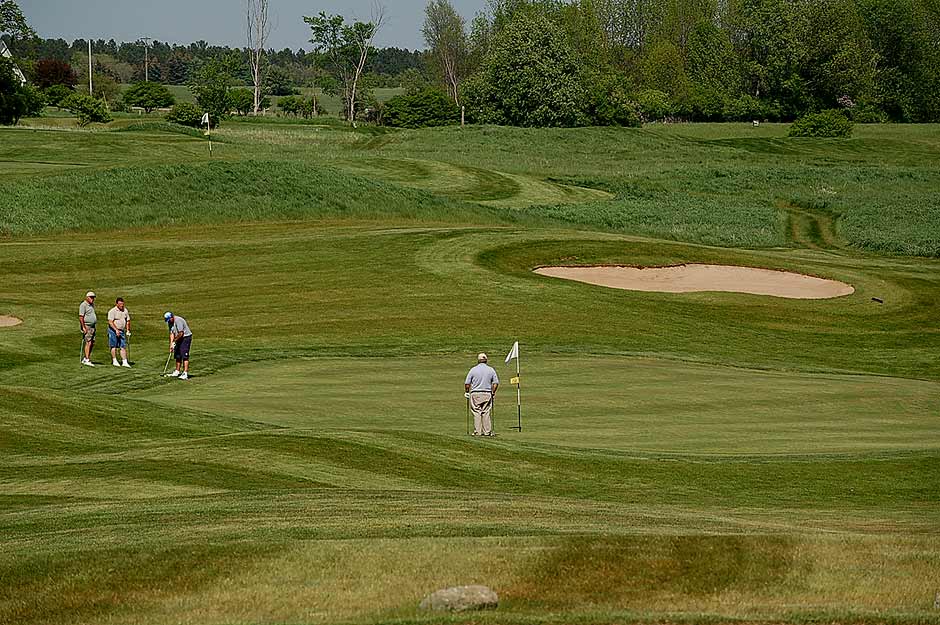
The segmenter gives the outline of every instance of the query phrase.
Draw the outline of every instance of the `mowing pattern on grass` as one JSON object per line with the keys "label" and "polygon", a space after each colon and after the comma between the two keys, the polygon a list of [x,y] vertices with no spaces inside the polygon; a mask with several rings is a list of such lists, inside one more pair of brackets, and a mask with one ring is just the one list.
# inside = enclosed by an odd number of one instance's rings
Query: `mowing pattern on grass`
{"label": "mowing pattern on grass", "polygon": [[[536,131],[484,128],[388,133],[257,122],[226,125],[216,162],[208,163],[203,140],[155,128],[130,132],[0,131],[0,218],[1,311],[29,321],[0,335],[0,623],[438,623],[440,618],[416,613],[417,600],[440,587],[483,582],[502,595],[499,613],[446,619],[448,623],[767,622],[940,623],[932,604],[940,558],[938,430],[940,266],[935,259],[876,257],[877,249],[928,255],[937,251],[935,128],[859,128],[860,143],[789,142],[778,127],[656,127],[644,130]],[[794,301],[729,294],[661,295],[606,290],[534,276],[532,267],[555,264],[676,264],[689,262],[756,266],[818,275],[857,285],[856,295],[829,301]],[[513,401],[501,393],[496,406],[498,439],[466,438],[462,377],[478,351],[500,354],[522,339],[526,430],[507,432]],[[122,294],[134,316],[133,370],[77,365],[76,304],[89,287],[105,301]],[[158,377],[166,359],[166,309],[186,315],[196,336],[189,384]],[[702,247],[703,242],[780,248],[753,251]],[[797,225],[779,207],[810,207]],[[617,233],[558,228],[557,220]],[[650,241],[642,233],[694,242]]]}

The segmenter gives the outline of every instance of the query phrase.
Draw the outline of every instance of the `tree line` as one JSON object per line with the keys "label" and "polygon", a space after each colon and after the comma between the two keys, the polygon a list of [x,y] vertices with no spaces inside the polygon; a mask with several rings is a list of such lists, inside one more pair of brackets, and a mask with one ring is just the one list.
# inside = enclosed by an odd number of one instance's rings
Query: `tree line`
{"label": "tree line", "polygon": [[[312,50],[264,49],[264,36],[243,48],[209,45],[203,41],[188,44],[93,41],[95,96],[113,103],[120,83],[138,82],[147,76],[154,82],[189,85],[203,108],[222,117],[234,108],[225,93],[240,85],[253,85],[254,113],[266,95],[291,96],[299,86],[316,86],[343,99],[342,116],[353,123],[362,115],[382,122],[385,106],[378,104],[370,91],[377,86],[405,86],[407,93],[392,103],[389,118],[410,126],[455,122],[463,116],[470,122],[525,126],[631,125],[660,120],[716,121],[753,120],[789,121],[808,114],[836,110],[855,122],[940,122],[940,0],[488,0],[484,10],[468,21],[446,0],[428,0],[422,31],[428,48],[423,51],[373,47],[372,42],[382,25],[382,10],[369,21],[346,21],[342,16],[323,13],[303,18],[310,28]],[[33,83],[42,88],[87,83],[87,41],[39,38],[20,20],[7,17],[6,40]],[[299,111],[321,112],[317,101],[307,102],[286,100]],[[248,0],[250,24],[252,4],[267,6],[266,0]],[[0,8],[16,7],[14,0],[0,0]]]}
{"label": "tree line", "polygon": [[479,121],[535,126],[597,124],[624,107],[635,109],[647,119],[676,118],[697,121],[763,119],[788,121],[809,113],[839,108],[857,121],[940,122],[940,2],[933,0],[488,0],[487,9],[468,24],[447,0],[429,0],[424,28],[434,75],[442,88]]}
{"label": "tree line", "polygon": [[[126,42],[99,39],[92,41],[95,74],[123,85],[143,81],[146,73],[151,81],[172,85],[187,85],[199,67],[209,61],[236,58],[236,63],[230,63],[234,80],[241,84],[251,84],[252,80],[248,48],[212,45],[204,41],[194,42],[186,45],[152,41],[145,47],[144,41]],[[35,36],[8,42],[27,74],[36,75],[38,63],[51,60],[70,65],[76,73],[78,83],[87,78],[87,58],[88,40],[76,39],[70,42],[60,38],[44,38]],[[285,48],[281,50],[269,49],[264,51],[265,66],[269,70],[287,76],[290,83],[297,87],[318,86],[325,76],[321,55],[311,50]],[[366,70],[376,86],[399,86],[401,74],[410,70],[425,71],[424,51],[388,47],[373,50]]]}

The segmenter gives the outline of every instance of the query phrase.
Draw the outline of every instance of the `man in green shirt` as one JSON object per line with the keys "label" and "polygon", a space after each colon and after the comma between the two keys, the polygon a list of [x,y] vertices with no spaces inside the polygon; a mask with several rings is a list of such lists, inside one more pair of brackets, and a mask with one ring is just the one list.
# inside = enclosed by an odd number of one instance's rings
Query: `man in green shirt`
{"label": "man in green shirt", "polygon": [[86,294],[85,300],[80,304],[79,313],[79,319],[84,340],[82,365],[93,367],[95,366],[91,361],[90,357],[94,346],[97,320],[94,304],[96,296],[94,292],[90,291]]}

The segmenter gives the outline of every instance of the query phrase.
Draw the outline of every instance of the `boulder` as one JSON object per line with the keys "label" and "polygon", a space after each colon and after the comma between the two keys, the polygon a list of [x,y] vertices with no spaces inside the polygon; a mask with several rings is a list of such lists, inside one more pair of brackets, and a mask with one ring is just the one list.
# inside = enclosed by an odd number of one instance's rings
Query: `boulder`
{"label": "boulder", "polygon": [[424,598],[419,605],[419,609],[426,610],[460,612],[497,608],[498,604],[498,595],[487,586],[472,585],[444,589],[433,593]]}

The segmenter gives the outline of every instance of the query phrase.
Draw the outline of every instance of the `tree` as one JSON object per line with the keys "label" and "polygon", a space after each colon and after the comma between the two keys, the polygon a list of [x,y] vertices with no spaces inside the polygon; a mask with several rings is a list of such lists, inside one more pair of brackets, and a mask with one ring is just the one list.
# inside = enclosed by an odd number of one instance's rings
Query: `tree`
{"label": "tree", "polygon": [[31,72],[34,84],[43,89],[56,85],[63,85],[69,88],[74,87],[78,82],[78,76],[72,67],[68,63],[61,61],[47,58],[43,59],[36,63],[32,72]]}
{"label": "tree", "polygon": [[340,81],[343,88],[343,99],[347,121],[355,127],[359,96],[358,91],[364,68],[373,49],[372,44],[376,35],[383,25],[385,14],[383,7],[375,5],[372,21],[366,23],[357,21],[348,26],[341,15],[327,15],[324,11],[314,17],[304,17],[304,21],[311,27],[312,35],[310,42],[316,46],[316,51],[323,56],[335,78]]}
{"label": "tree", "polygon": [[14,72],[13,62],[0,56],[0,125],[15,125],[27,112],[28,104],[19,78]]}
{"label": "tree", "polygon": [[283,112],[294,116],[298,114],[301,105],[303,101],[301,97],[300,101],[295,95],[289,95],[280,98],[277,102],[278,106]]}
{"label": "tree", "polygon": [[35,32],[30,28],[17,3],[15,0],[0,0],[0,34],[8,34],[15,40],[35,37]]}
{"label": "tree", "polygon": [[263,65],[266,42],[272,30],[268,14],[269,0],[247,0],[247,38],[250,69],[254,87],[253,98],[253,110],[256,115],[261,108]]}
{"label": "tree", "polygon": [[74,113],[78,118],[79,125],[83,127],[93,123],[106,123],[112,121],[112,117],[105,101],[86,94],[80,94],[74,93],[61,102],[60,106]]}
{"label": "tree", "polygon": [[213,128],[229,116],[230,106],[228,92],[232,82],[231,71],[236,59],[227,58],[213,58],[203,63],[192,72],[189,87],[196,100],[197,105],[210,116],[210,123]]}
{"label": "tree", "polygon": [[72,89],[64,85],[59,84],[57,85],[53,85],[45,89],[44,93],[47,104],[51,106],[59,107],[61,102],[66,98],[73,93]]}
{"label": "tree", "polygon": [[533,127],[584,125],[588,121],[585,115],[586,96],[581,68],[562,31],[540,10],[516,11],[514,19],[495,36],[480,72],[467,81],[465,97],[472,116],[480,122]]}
{"label": "tree", "polygon": [[125,91],[123,97],[124,104],[129,107],[138,107],[143,108],[149,114],[154,108],[165,108],[175,105],[175,98],[169,90],[164,86],[158,83],[150,82],[140,82],[135,84]]}
{"label": "tree", "polygon": [[384,123],[391,127],[413,128],[450,125],[458,123],[460,119],[460,112],[458,107],[449,95],[435,89],[429,89],[415,93],[396,96],[385,103],[384,112]]}
{"label": "tree", "polygon": [[464,78],[468,64],[469,46],[464,17],[460,16],[448,0],[430,0],[426,8],[426,16],[422,33],[449,94],[457,105],[460,106],[460,86]]}
{"label": "tree", "polygon": [[255,95],[254,91],[250,89],[241,88],[229,91],[228,95],[230,106],[233,109],[241,116],[246,116],[252,111],[255,104]]}
{"label": "tree", "polygon": [[293,79],[289,71],[281,67],[275,66],[270,66],[265,73],[263,92],[275,96],[280,96],[297,95],[298,91],[295,89]]}

